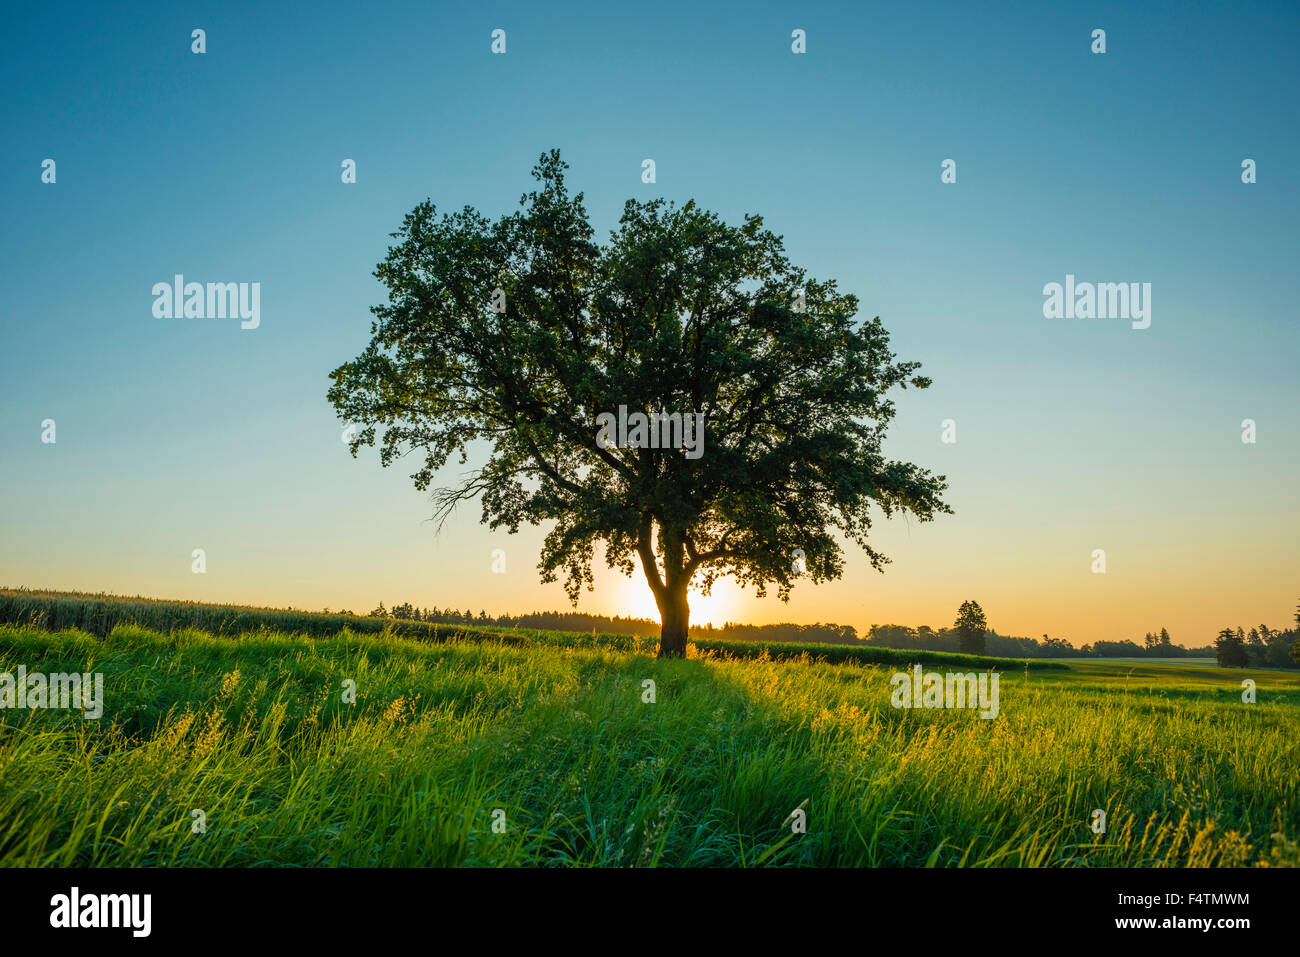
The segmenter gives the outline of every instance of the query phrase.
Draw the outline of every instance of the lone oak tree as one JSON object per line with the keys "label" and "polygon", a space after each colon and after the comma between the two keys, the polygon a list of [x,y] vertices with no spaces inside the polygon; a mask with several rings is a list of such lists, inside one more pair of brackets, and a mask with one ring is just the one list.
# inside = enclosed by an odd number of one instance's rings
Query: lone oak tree
{"label": "lone oak tree", "polygon": [[[492,222],[470,207],[440,217],[427,199],[406,216],[375,276],[387,286],[389,303],[372,308],[371,342],[358,357],[334,370],[328,396],[340,416],[356,426],[350,450],[379,442],[383,466],[417,449],[424,463],[411,477],[422,491],[454,452],[465,465],[472,440],[487,443],[491,454],[459,484],[434,492],[435,516],[443,522],[459,503],[481,498],[482,520],[494,529],[552,522],[538,567],[547,583],[564,570],[566,592],[575,606],[583,585],[592,590],[595,543],[604,541],[606,564],[631,577],[639,561],[661,614],[660,656],[684,656],[689,626],[688,588],[695,580],[704,594],[727,574],[764,595],[772,583],[783,601],[797,576],[820,582],[842,575],[842,553],[833,530],[860,545],[877,571],[889,560],[866,544],[872,502],[887,516],[902,510],[924,521],[949,510],[942,500],[945,478],[883,456],[880,443],[894,412],[890,389],[929,386],[914,362],[895,362],[881,321],[854,323],[858,300],[790,265],[779,238],[754,215],[734,227],[694,204],[628,201],[607,246],[595,244],[581,194],[569,195],[559,151],[550,151],[532,171],[540,187],[522,197],[519,211]],[[610,447],[597,440],[600,413],[616,414],[621,404],[634,411],[704,415],[703,455],[689,459],[683,449]]]}

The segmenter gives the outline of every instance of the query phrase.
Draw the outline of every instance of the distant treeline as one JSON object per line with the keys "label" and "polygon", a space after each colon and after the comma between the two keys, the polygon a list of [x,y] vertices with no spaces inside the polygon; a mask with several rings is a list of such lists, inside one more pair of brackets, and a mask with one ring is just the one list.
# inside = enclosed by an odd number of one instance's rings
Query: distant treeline
{"label": "distant treeline", "polygon": [[[390,634],[405,639],[436,642],[462,641],[495,643],[519,647],[599,647],[639,654],[654,654],[658,641],[658,624],[651,635],[581,631],[568,627],[553,629],[497,625],[484,614],[453,620],[449,611],[444,622],[420,620],[395,618],[391,614],[356,616],[349,612],[322,612],[223,605],[108,595],[0,588],[0,625],[32,626],[54,631],[76,628],[104,638],[114,633],[115,628],[136,626],[167,634],[187,628],[244,640],[275,632],[328,638],[347,631],[381,638]],[[865,641],[852,645],[723,639],[720,629],[703,629],[694,638],[700,651],[732,657],[806,660],[811,656],[825,661],[906,666],[920,662],[955,664],[970,668],[1023,667],[1044,670],[1064,668],[1055,662],[1004,661],[984,656],[867,647]],[[584,624],[591,621],[646,622],[642,619],[604,619],[587,615]]]}
{"label": "distant treeline", "polygon": [[[1240,625],[1234,630],[1226,627],[1218,635],[1213,649],[1219,664],[1225,667],[1247,667],[1300,668],[1300,646],[1296,643],[1297,633],[1294,629],[1279,631],[1262,624],[1251,628],[1247,633]],[[1300,626],[1300,607],[1296,614],[1297,625]]]}
{"label": "distant treeline", "polygon": [[[1146,633],[1141,643],[1128,639],[1113,641],[1102,640],[1076,648],[1065,640],[1044,635],[1041,639],[1007,636],[988,630],[984,654],[999,657],[1046,658],[1094,657],[1099,658],[1222,658],[1214,644],[1192,647],[1175,646],[1167,629],[1162,628],[1157,632]],[[1280,631],[1261,625],[1247,631],[1236,629],[1250,667],[1298,668],[1300,664],[1292,656],[1292,649],[1296,642],[1296,632],[1292,629]],[[958,649],[958,637],[955,629],[892,625],[872,625],[865,641],[870,645],[909,650],[954,651]]]}
{"label": "distant treeline", "polygon": [[830,623],[803,624],[782,623],[766,625],[748,625],[728,622],[719,628],[708,626],[690,629],[693,637],[714,638],[735,641],[759,641],[853,645],[863,645],[855,627]]}
{"label": "distant treeline", "polygon": [[[1110,649],[1131,646],[1140,657],[1143,653],[1138,646],[1122,642],[1099,642],[1094,646],[1075,647],[1062,639],[1043,636],[1043,640],[1003,635],[990,628],[985,634],[985,653],[989,655],[1029,658],[1058,658],[1088,656],[1128,656],[1131,651]],[[866,639],[867,644],[900,649],[949,651],[958,649],[959,637],[956,628],[911,627],[893,624],[871,626]],[[1208,650],[1204,656],[1212,656],[1212,650]],[[1184,649],[1174,648],[1181,653]]]}
{"label": "distant treeline", "polygon": [[[476,615],[471,610],[420,608],[406,602],[387,609],[382,602],[367,617],[454,624],[470,624],[566,631],[617,633],[656,638],[660,633],[660,624],[650,619],[569,612],[535,612],[518,615],[491,616],[483,609]],[[797,643],[862,644],[857,632],[852,626],[822,623],[806,625],[787,623],[764,625],[749,625],[728,622],[722,626],[698,625],[690,627],[690,637],[705,639]]]}
{"label": "distant treeline", "polygon": [[[989,628],[986,634],[986,653],[990,655],[1038,658],[1095,657],[1214,657],[1214,647],[1189,648],[1173,645],[1171,640],[1140,645],[1130,640],[1102,641],[1077,647],[1062,639],[1044,635],[1041,639],[1003,635]],[[891,624],[871,626],[866,640],[870,644],[902,649],[953,650],[958,647],[958,633],[954,628],[911,627]],[[1169,632],[1162,630],[1167,639]]]}
{"label": "distant treeline", "polygon": [[[0,588],[0,622],[36,624],[49,629],[76,628],[106,636],[116,624],[129,622],[165,632],[189,626],[227,635],[265,628],[327,636],[347,627],[355,631],[376,633],[389,630],[406,637],[447,641],[457,630],[439,632],[442,624],[600,635],[607,642],[621,635],[653,640],[659,636],[660,624],[650,619],[554,611],[497,617],[452,609],[421,609],[405,603],[388,610],[382,605],[361,618],[346,610],[318,612],[205,604],[133,597]],[[1076,648],[1063,639],[1014,637],[988,630],[981,654],[997,658],[1037,659],[1079,657],[1216,658],[1221,666],[1242,667],[1300,668],[1300,649],[1296,629],[1276,630],[1262,624],[1251,628],[1222,629],[1214,645],[1190,648],[1174,645],[1166,629],[1145,635],[1142,645],[1132,640],[1102,641]],[[798,645],[841,645],[832,658],[847,655],[856,660],[883,660],[876,649],[929,652],[948,657],[960,652],[956,629],[874,624],[864,641],[851,626],[832,624],[794,624],[750,625],[727,623],[721,627],[693,626],[691,638],[727,653],[757,653],[768,647],[775,658],[794,654]]]}
{"label": "distant treeline", "polygon": [[574,612],[535,612],[518,615],[491,616],[483,609],[476,616],[470,608],[465,610],[416,607],[409,603],[398,604],[389,609],[382,602],[366,617],[434,623],[486,625],[500,627],[566,631],[615,633],[657,638],[660,632],[660,624],[649,619],[613,617]]}

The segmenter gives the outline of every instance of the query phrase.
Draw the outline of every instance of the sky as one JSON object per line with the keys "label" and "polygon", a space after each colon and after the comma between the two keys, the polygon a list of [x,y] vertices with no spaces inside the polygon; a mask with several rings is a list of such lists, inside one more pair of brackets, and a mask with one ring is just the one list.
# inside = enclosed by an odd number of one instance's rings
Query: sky
{"label": "sky", "polygon": [[[602,239],[630,198],[694,199],[733,223],[759,212],[798,265],[860,297],[863,318],[880,315],[900,359],[920,361],[934,387],[900,394],[886,453],[948,476],[953,516],[876,522],[872,545],[893,559],[881,575],[850,545],[842,580],[760,600],[726,581],[692,602],[692,621],[951,624],[963,599],[978,600],[997,632],[1087,642],[1137,637],[1165,626],[1178,644],[1205,645],[1225,625],[1290,626],[1300,591],[1300,390],[1296,284],[1300,8],[1292,4],[662,4],[562,4],[142,4],[130,9],[30,4],[7,13],[3,58],[0,296],[0,584],[364,613],[381,601],[507,613],[570,608],[560,584],[541,585],[536,565],[545,528],[490,533],[468,507],[437,533],[429,495],[413,488],[405,462],[381,469],[375,449],[350,457],[326,394],[329,372],[363,350],[383,289],[372,274],[404,214],[426,197],[448,211],[468,204],[493,217],[515,210],[540,153],[559,146]],[[178,274],[193,282],[260,282],[260,323],[155,317],[153,286]],[[1044,286],[1076,281],[1151,283],[1149,329],[1117,319],[1046,318]],[[648,587],[601,566],[578,611],[657,617]],[[192,30],[205,30],[206,53],[192,53]],[[356,183],[341,182],[343,160],[356,161]],[[505,30],[506,53],[491,52],[494,29]],[[1256,183],[1243,183],[1242,160],[1254,159]],[[641,181],[645,158],[655,160],[656,183]],[[1105,29],[1105,53],[1092,53],[1094,29]],[[793,30],[804,30],[807,52],[793,53]],[[505,550],[505,572],[493,573],[493,549]],[[55,160],[55,182],[42,182],[44,159]]]}

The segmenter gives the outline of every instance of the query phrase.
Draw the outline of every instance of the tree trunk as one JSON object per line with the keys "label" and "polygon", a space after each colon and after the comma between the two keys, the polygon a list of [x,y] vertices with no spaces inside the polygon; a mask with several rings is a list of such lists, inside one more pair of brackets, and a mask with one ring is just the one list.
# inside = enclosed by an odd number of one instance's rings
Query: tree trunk
{"label": "tree trunk", "polygon": [[689,609],[686,584],[683,583],[666,591],[663,598],[657,600],[661,618],[661,642],[658,654],[659,658],[685,657],[689,626]]}
{"label": "tree trunk", "polygon": [[662,529],[661,542],[663,557],[663,572],[661,576],[654,551],[653,518],[649,513],[643,513],[637,546],[644,574],[653,593],[660,613],[661,627],[661,641],[658,656],[662,658],[685,658],[689,626],[688,588],[693,569],[685,560],[684,548],[681,535],[671,528]]}

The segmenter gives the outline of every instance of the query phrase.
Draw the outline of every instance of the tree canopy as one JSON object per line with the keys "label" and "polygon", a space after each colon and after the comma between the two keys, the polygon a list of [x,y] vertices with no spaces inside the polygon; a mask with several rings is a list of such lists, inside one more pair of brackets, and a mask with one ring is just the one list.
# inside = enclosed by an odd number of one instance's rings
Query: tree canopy
{"label": "tree canopy", "polygon": [[[524,523],[549,526],[538,567],[544,582],[562,576],[571,601],[592,585],[596,543],[603,542],[606,564],[631,576],[639,564],[661,612],[661,655],[683,655],[689,619],[686,588],[695,582],[705,594],[721,575],[787,599],[795,579],[823,582],[843,574],[841,537],[859,546],[877,571],[889,560],[868,543],[873,504],[886,518],[902,511],[926,522],[944,511],[945,477],[885,456],[881,444],[894,413],[892,390],[929,386],[915,362],[896,362],[880,318],[857,322],[858,300],[790,263],[779,238],[754,214],[733,226],[694,204],[628,200],[607,244],[596,244],[581,194],[569,194],[559,151],[550,151],[533,168],[538,187],[522,196],[520,209],[493,222],[470,207],[442,216],[427,199],[407,214],[375,276],[387,287],[388,302],[372,308],[371,342],[359,356],[334,370],[328,395],[339,416],[357,426],[350,449],[377,445],[385,467],[412,451],[423,455],[412,479],[424,491],[449,458],[487,457],[457,483],[434,491],[435,517],[443,521],[460,503],[479,500],[484,524],[514,532]],[[619,415],[620,408],[701,422],[701,449],[620,446],[600,439],[599,417]]]}
{"label": "tree canopy", "polygon": [[1215,639],[1215,648],[1217,661],[1220,666],[1229,667],[1246,667],[1249,663],[1249,658],[1242,638],[1230,628],[1224,628]]}

